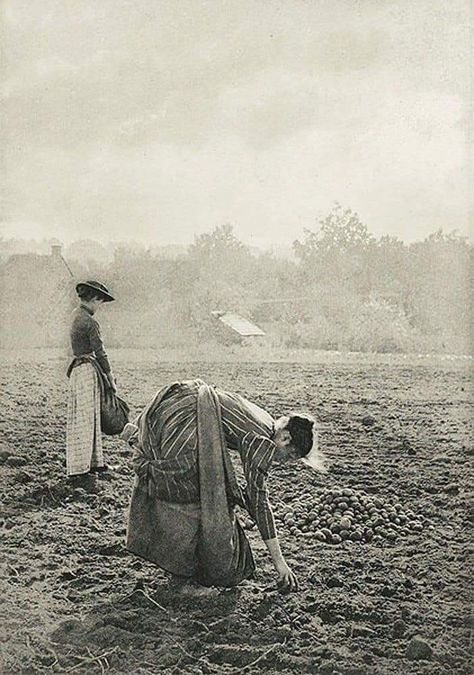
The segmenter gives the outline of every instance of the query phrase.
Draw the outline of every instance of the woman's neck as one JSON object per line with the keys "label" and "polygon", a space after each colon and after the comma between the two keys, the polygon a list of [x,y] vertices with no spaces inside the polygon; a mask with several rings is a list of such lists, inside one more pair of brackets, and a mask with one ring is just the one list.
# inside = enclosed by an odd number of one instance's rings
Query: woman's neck
{"label": "woman's neck", "polygon": [[83,301],[82,300],[81,305],[86,311],[92,315],[95,313],[95,307],[91,306],[88,302]]}

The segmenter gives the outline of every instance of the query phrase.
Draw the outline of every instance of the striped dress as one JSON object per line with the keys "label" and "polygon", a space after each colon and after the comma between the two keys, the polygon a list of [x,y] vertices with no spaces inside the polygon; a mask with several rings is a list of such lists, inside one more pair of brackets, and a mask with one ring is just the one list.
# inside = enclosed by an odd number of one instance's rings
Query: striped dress
{"label": "striped dress", "polygon": [[[174,384],[153,414],[148,414],[150,448],[155,460],[151,469],[158,499],[173,503],[190,504],[199,502],[199,486],[197,460],[197,428],[196,405],[199,381],[188,381]],[[237,394],[215,389],[219,401],[225,445],[239,453],[246,483],[244,491],[245,505],[255,521],[264,540],[276,537],[276,530],[268,493],[267,477],[273,458],[275,446],[272,440],[274,429],[274,420],[267,412]],[[140,476],[140,466],[144,460],[140,447],[136,447],[134,463],[136,472]]]}

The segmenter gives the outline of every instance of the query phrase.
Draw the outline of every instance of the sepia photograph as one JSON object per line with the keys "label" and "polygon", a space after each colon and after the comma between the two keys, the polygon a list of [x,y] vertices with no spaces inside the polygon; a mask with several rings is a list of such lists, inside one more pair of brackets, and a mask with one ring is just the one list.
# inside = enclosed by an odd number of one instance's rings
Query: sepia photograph
{"label": "sepia photograph", "polygon": [[474,587],[473,359],[474,355],[474,89],[472,0],[4,0],[1,9],[0,273],[1,675],[471,675],[473,671]]}

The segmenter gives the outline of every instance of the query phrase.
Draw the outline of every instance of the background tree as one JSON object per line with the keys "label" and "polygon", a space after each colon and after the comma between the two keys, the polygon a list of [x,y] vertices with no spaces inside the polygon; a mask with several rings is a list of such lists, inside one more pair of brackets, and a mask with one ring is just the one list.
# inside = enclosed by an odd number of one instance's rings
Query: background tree
{"label": "background tree", "polygon": [[[178,248],[170,255],[169,247],[146,248],[136,243],[104,246],[78,242],[68,248],[67,259],[76,276],[103,279],[115,292],[117,300],[101,318],[111,346],[137,347],[186,346],[218,339],[218,325],[212,311],[233,311],[253,320],[267,331],[267,342],[299,348],[381,351],[427,351],[438,350],[468,352],[472,347],[473,245],[456,233],[436,232],[424,240],[409,245],[391,236],[375,238],[356,213],[337,204],[314,230],[306,229],[301,239],[294,242],[294,260],[251,249],[238,239],[231,225],[222,225],[198,236],[187,249]],[[9,260],[13,254],[29,251],[12,240],[0,240],[0,259]],[[42,253],[46,242],[37,242],[31,252]],[[0,276],[8,263],[0,263]]]}

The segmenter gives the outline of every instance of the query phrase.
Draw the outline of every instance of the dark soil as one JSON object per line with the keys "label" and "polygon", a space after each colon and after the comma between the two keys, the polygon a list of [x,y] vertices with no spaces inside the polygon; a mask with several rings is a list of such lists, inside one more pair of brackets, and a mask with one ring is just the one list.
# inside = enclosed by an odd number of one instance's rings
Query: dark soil
{"label": "dark soil", "polygon": [[[117,356],[114,362],[124,396],[138,412],[158,387],[173,380],[197,377],[244,394],[276,415],[303,407],[319,419],[321,444],[331,463],[329,474],[320,476],[305,466],[274,467],[270,484],[284,554],[300,580],[300,592],[284,596],[277,591],[273,569],[257,532],[245,517],[259,569],[255,580],[206,600],[182,599],[168,585],[166,575],[152,565],[128,554],[124,546],[127,507],[133,480],[129,448],[116,439],[105,438],[106,461],[115,467],[111,474],[92,478],[84,487],[74,488],[65,481],[64,454],[67,382],[64,373],[66,361],[42,356],[42,361],[3,360],[1,367],[1,409],[0,461],[3,478],[2,551],[3,673],[14,673],[284,673],[359,674],[382,673],[471,674],[472,666],[470,651],[473,620],[470,569],[472,546],[472,400],[468,360],[434,364],[384,363],[265,364],[153,363],[135,358],[133,366]],[[423,530],[389,540],[327,544],[314,539],[310,531],[290,530],[281,520],[287,506],[297,510],[303,494],[317,506],[320,495],[335,485],[356,489],[412,511],[423,520]]]}

